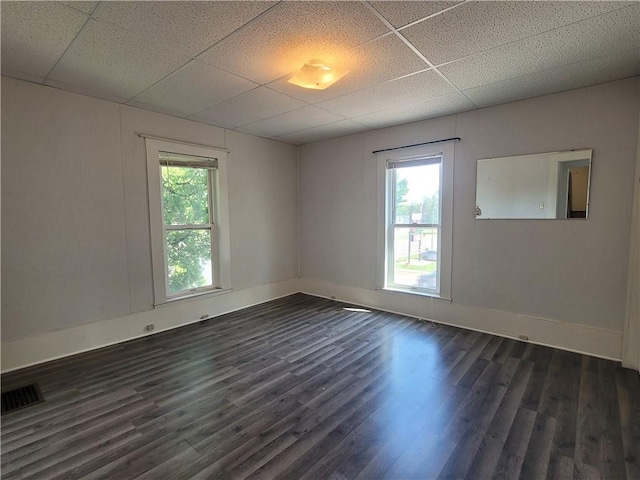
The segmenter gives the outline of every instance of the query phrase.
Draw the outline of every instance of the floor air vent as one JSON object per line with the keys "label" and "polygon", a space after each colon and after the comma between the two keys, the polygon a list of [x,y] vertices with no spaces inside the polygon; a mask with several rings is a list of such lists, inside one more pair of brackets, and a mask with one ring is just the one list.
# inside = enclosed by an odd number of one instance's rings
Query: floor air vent
{"label": "floor air vent", "polygon": [[2,401],[1,414],[3,414],[18,410],[43,402],[44,399],[37,384],[33,384],[2,393]]}

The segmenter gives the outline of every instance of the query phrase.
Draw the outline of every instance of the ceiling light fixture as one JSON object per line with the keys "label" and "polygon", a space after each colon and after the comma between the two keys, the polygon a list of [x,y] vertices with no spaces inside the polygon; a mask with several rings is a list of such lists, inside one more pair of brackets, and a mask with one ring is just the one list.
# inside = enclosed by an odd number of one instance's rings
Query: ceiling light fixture
{"label": "ceiling light fixture", "polygon": [[332,85],[349,72],[347,71],[339,71],[324,64],[322,60],[314,59],[304,64],[302,68],[292,77],[287,82],[305,88],[323,90]]}

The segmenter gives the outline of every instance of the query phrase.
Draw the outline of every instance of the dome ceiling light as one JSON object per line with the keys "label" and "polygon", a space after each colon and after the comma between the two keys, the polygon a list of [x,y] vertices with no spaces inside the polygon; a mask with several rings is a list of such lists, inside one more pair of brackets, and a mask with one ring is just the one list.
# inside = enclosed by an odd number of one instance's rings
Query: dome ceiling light
{"label": "dome ceiling light", "polygon": [[348,71],[339,71],[325,64],[322,60],[314,59],[304,64],[302,68],[292,77],[287,82],[304,88],[322,90],[326,89],[348,73]]}

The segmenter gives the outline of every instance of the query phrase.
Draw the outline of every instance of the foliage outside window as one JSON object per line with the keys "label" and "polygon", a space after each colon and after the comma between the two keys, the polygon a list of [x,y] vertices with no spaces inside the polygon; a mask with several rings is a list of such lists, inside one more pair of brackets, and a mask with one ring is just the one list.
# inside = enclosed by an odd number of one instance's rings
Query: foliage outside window
{"label": "foliage outside window", "polygon": [[226,198],[226,152],[209,148],[146,138],[150,209],[150,215],[155,303],[159,304],[185,297],[228,289],[229,267],[229,247],[228,218]]}
{"label": "foliage outside window", "polygon": [[163,214],[167,257],[168,287],[171,294],[213,285],[212,262],[212,231],[215,227],[212,221],[209,195],[211,174],[209,170],[175,166],[162,166]]}

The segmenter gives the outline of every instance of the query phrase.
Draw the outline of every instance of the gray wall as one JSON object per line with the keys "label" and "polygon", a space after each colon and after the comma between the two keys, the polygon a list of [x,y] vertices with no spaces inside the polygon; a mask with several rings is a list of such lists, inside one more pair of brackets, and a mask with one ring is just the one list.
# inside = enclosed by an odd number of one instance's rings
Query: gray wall
{"label": "gray wall", "polygon": [[2,339],[7,342],[39,333],[152,309],[153,297],[152,289],[144,141],[136,133],[144,133],[229,149],[229,195],[231,227],[232,287],[237,290],[295,278],[297,274],[297,188],[296,147],[218,128],[2,77]]}
{"label": "gray wall", "polygon": [[[493,309],[619,331],[623,331],[634,167],[638,129],[638,77],[630,79],[469,112],[305,145],[300,148],[300,242],[301,276],[342,285],[372,289],[376,288],[376,191],[376,162],[372,150],[456,136],[463,138],[455,147],[452,294],[454,304]],[[476,159],[583,148],[593,148],[593,161],[590,211],[588,221],[532,220],[474,220]]]}
{"label": "gray wall", "polygon": [[[636,78],[307,145],[300,148],[298,165],[293,146],[11,79],[2,79],[2,333],[3,341],[152,309],[152,293],[144,146],[137,132],[229,148],[229,169],[233,288],[246,289],[296,277],[299,227],[301,276],[342,285],[374,289],[376,281],[376,162],[371,150],[458,135],[463,140],[455,146],[453,273],[453,304],[507,311],[618,331],[623,330],[634,168],[637,147],[639,82]],[[593,162],[590,218],[586,221],[530,221],[502,220],[474,221],[476,159],[576,148],[593,148]],[[296,185],[300,181],[299,205]]]}
{"label": "gray wall", "polygon": [[[640,370],[640,130],[639,128],[635,173],[635,189],[633,205],[631,232],[631,242],[629,260],[629,264],[625,334],[622,352],[622,362],[623,366]],[[640,91],[640,81],[638,86]]]}

